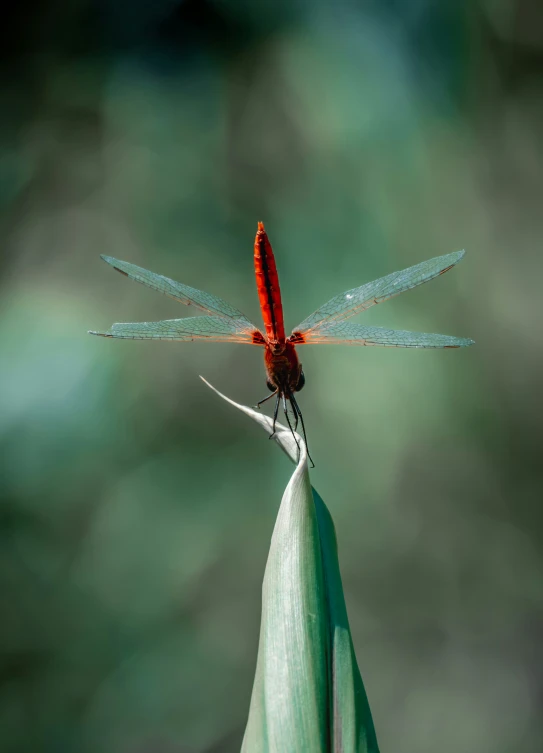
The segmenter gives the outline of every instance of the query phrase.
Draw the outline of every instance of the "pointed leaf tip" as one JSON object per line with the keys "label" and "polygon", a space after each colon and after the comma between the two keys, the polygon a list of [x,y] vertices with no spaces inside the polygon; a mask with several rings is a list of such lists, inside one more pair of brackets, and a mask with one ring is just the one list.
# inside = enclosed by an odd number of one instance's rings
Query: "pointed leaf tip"
{"label": "pointed leaf tip", "polygon": [[247,415],[263,428],[293,462],[298,465],[303,463],[307,464],[307,451],[302,437],[298,433],[293,434],[289,428],[278,422],[275,425],[275,431],[272,435],[273,429],[273,420],[269,417],[258,410],[237,403],[223,394],[207,381],[204,377],[200,375],[200,379],[213,391],[224,400]]}

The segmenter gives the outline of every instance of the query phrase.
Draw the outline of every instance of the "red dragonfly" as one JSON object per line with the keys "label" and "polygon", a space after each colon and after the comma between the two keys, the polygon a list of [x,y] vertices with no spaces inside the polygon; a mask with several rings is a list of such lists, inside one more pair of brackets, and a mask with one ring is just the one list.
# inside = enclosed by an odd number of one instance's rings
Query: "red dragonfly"
{"label": "red dragonfly", "polygon": [[[372,345],[418,348],[455,348],[471,345],[473,340],[436,334],[419,333],[346,323],[348,319],[372,306],[428,281],[448,271],[462,259],[464,250],[437,257],[335,296],[297,326],[289,337],[285,336],[282,302],[274,254],[263,224],[259,221],[254,247],[254,259],[257,288],[264,326],[264,333],[248,320],[244,314],[222,299],[134,265],[105,255],[101,258],[123,274],[186,305],[191,305],[205,312],[205,316],[150,322],[113,324],[109,331],[90,334],[116,338],[188,341],[200,340],[244,343],[263,347],[269,394],[258,406],[275,396],[272,437],[275,429],[280,402],[293,435],[300,421],[307,446],[304,420],[295,396],[305,385],[305,376],[296,350],[297,346],[314,343],[331,343],[367,346]],[[294,427],[290,421],[287,400],[294,418]]]}

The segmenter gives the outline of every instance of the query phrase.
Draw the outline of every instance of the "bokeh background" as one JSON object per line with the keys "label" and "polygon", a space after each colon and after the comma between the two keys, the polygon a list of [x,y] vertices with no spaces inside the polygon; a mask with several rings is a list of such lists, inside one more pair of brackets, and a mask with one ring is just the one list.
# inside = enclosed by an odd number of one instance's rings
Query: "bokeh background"
{"label": "bokeh background", "polygon": [[311,478],[334,515],[353,637],[383,750],[410,753],[534,753],[543,749],[543,479],[542,448],[543,12],[536,0],[336,1],[162,0],[126,3],[53,0],[15,4],[3,12],[1,53],[0,472],[1,513],[0,554],[1,644],[0,747],[4,753],[230,753],[240,749],[255,665],[260,613],[260,589],[274,518],[292,467],[272,442],[202,385],[199,373],[236,400],[252,405],[266,394],[261,350],[240,345],[127,342],[88,337],[86,331],[124,322],[190,315],[183,307],[116,274],[98,258],[108,253],[222,296],[260,322],[251,258],[257,219],[265,221],[278,261],[287,322],[290,327],[338,292],[431,257],[467,247],[466,259],[452,273],[364,314],[365,323],[472,337],[476,347],[442,352],[332,346],[300,349],[308,384],[300,396],[316,466]]}

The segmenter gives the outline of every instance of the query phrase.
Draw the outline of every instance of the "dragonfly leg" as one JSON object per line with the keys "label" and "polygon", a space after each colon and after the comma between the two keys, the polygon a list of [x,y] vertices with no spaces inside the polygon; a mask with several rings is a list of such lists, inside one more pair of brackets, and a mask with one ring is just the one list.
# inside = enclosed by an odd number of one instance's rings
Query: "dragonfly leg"
{"label": "dragonfly leg", "polygon": [[314,462],[309,452],[307,441],[305,426],[302,413],[292,392],[289,396],[289,399],[297,417],[296,426],[298,422],[298,415],[300,420],[302,427],[303,436],[307,451],[308,457],[311,463],[311,467],[315,467]]}
{"label": "dragonfly leg", "polygon": [[279,407],[280,395],[279,391],[276,391],[278,392],[272,394],[276,394],[276,401],[274,411],[273,421],[272,432],[268,439],[270,439],[274,436],[276,429],[275,430]]}
{"label": "dragonfly leg", "polygon": [[255,407],[260,410],[260,406],[268,400],[275,396],[277,394],[277,390],[274,392],[273,392],[265,398],[257,403]]}
{"label": "dragonfly leg", "polygon": [[[286,396],[283,392],[282,398],[283,402],[283,406],[286,420],[293,437],[296,443],[298,450],[301,450],[297,439],[295,431],[292,426],[288,412],[288,408],[286,400]],[[290,396],[289,399],[290,401]]]}
{"label": "dragonfly leg", "polygon": [[288,398],[291,404],[292,410],[293,413],[295,418],[294,431],[297,431],[299,420],[299,416],[298,411],[294,405],[293,403],[293,399],[291,394],[289,394]]}

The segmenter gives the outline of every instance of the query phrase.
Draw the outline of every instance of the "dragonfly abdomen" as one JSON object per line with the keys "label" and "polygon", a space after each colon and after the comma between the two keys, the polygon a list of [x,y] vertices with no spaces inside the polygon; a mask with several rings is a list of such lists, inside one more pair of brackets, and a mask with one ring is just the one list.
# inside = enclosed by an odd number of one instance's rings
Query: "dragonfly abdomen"
{"label": "dragonfly abdomen", "polygon": [[254,256],[256,283],[263,320],[268,341],[273,350],[282,350],[285,343],[285,334],[281,295],[277,270],[272,248],[263,224],[259,221],[254,247]]}

